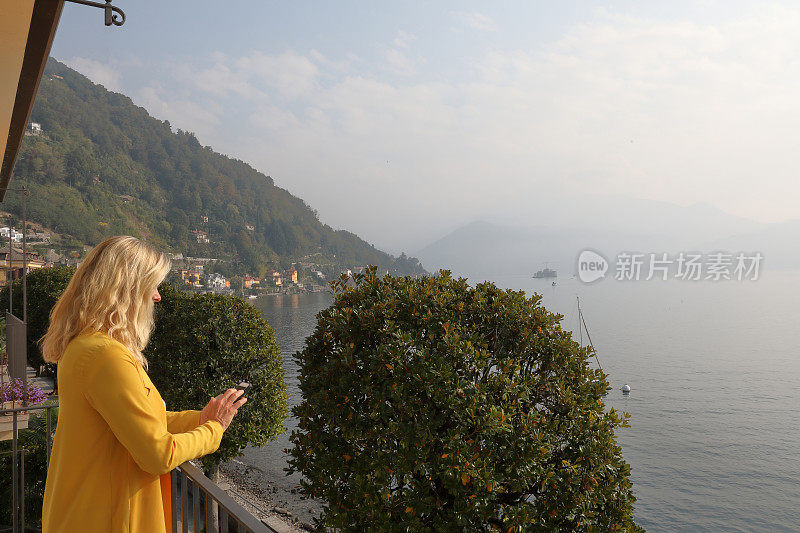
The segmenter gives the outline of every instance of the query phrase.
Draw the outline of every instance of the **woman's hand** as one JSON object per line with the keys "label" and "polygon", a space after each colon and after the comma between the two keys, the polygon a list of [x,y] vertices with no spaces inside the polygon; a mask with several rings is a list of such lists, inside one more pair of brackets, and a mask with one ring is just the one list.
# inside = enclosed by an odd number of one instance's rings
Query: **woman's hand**
{"label": "woman's hand", "polygon": [[224,431],[228,428],[233,418],[238,413],[238,408],[246,402],[248,398],[242,397],[243,391],[235,389],[228,389],[223,393],[211,399],[201,412],[200,417],[200,425],[209,420],[216,420],[221,424]]}

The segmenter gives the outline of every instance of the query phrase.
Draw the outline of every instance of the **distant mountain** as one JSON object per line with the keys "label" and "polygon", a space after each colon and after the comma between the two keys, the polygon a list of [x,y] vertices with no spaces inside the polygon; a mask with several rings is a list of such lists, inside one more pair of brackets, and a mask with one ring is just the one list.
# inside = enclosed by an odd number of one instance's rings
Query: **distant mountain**
{"label": "distant mountain", "polygon": [[448,269],[459,275],[490,278],[497,275],[532,274],[549,262],[550,267],[562,272],[571,271],[578,252],[585,247],[603,248],[610,243],[602,232],[564,228],[518,228],[496,225],[482,220],[467,225],[432,243],[416,253],[430,269]]}
{"label": "distant mountain", "polygon": [[[72,237],[77,243],[94,244],[109,235],[127,233],[143,237],[164,248],[189,255],[227,258],[252,272],[264,271],[271,266],[283,266],[300,259],[327,265],[332,269],[372,264],[399,274],[424,273],[418,261],[403,254],[398,259],[381,251],[348,231],[336,230],[318,220],[317,213],[301,199],[274,185],[273,180],[245,163],[214,152],[211,147],[201,145],[192,133],[172,129],[168,122],[155,119],[125,96],[111,92],[57,61],[49,59],[30,120],[41,124],[42,134],[25,136],[15,171],[14,182],[29,187],[28,218]],[[21,210],[19,195],[8,194],[4,208],[18,215]]]}
{"label": "distant mountain", "polygon": [[794,251],[793,244],[800,235],[800,221],[776,225],[765,225],[725,213],[706,203],[683,207],[668,203],[617,197],[579,197],[570,202],[553,202],[550,213],[545,209],[532,209],[543,225],[527,227],[496,222],[478,221],[465,225],[415,253],[430,269],[449,268],[456,274],[474,277],[531,274],[548,263],[562,275],[573,275],[578,254],[589,247],[611,259],[621,252],[663,253],[731,251],[764,251],[766,266],[800,264],[800,252]]}
{"label": "distant mountain", "polygon": [[791,220],[784,222],[764,225],[756,231],[708,241],[702,243],[703,249],[725,251],[730,250],[752,252],[762,252],[764,268],[787,270],[800,268],[800,220]]}
{"label": "distant mountain", "polygon": [[763,225],[755,221],[729,214],[707,203],[700,203],[684,206],[662,201],[634,198],[622,195],[584,194],[563,194],[557,195],[543,195],[526,202],[524,197],[511,199],[503,215],[491,218],[481,217],[493,223],[518,227],[541,227],[583,229],[590,228],[614,234],[636,234],[656,238],[667,238],[692,236],[697,240],[705,240],[727,235],[740,234],[756,231]]}

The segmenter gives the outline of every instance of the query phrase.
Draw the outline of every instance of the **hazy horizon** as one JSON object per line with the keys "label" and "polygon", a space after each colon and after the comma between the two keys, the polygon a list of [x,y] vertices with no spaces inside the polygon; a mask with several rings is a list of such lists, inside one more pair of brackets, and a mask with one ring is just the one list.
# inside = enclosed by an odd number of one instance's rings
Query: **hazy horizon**
{"label": "hazy horizon", "polygon": [[146,0],[123,6],[129,18],[123,28],[98,28],[98,14],[82,6],[66,4],[51,55],[112,90],[121,92],[173,127],[195,132],[202,144],[246,161],[316,209],[325,223],[352,231],[386,251],[411,253],[474,220],[509,220],[520,225],[544,225],[559,212],[580,223],[582,213],[573,204],[612,197],[688,206],[704,203],[732,216],[764,224],[800,218],[794,199],[800,192],[790,162],[800,134],[791,122],[800,111],[795,95],[800,87],[800,6],[778,2],[680,2],[667,5],[629,2],[513,3],[497,6],[474,2],[388,3],[375,7],[352,2],[308,5],[265,3],[157,2]]}

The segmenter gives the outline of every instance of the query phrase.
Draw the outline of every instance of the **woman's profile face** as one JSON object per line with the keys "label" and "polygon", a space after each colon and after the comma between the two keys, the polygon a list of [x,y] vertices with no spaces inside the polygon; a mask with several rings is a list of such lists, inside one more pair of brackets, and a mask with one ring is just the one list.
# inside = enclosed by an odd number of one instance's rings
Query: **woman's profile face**
{"label": "woman's profile face", "polygon": [[159,302],[161,299],[161,297],[159,293],[157,287],[152,294],[152,299],[153,303]]}

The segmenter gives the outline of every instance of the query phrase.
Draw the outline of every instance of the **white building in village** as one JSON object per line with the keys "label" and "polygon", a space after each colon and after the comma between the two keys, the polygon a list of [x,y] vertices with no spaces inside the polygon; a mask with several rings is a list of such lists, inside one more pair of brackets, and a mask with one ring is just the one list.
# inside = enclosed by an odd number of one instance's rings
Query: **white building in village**
{"label": "white building in village", "polygon": [[21,243],[23,237],[22,233],[13,228],[6,227],[2,227],[0,230],[0,236],[8,240],[10,234],[12,242]]}
{"label": "white building in village", "polygon": [[212,289],[221,289],[230,288],[230,284],[229,280],[220,274],[216,272],[209,275],[207,281],[207,286]]}

